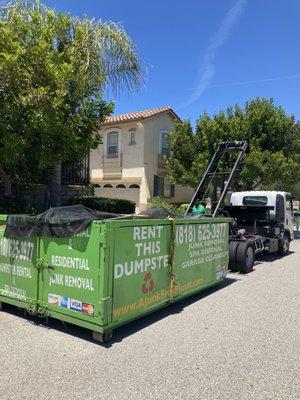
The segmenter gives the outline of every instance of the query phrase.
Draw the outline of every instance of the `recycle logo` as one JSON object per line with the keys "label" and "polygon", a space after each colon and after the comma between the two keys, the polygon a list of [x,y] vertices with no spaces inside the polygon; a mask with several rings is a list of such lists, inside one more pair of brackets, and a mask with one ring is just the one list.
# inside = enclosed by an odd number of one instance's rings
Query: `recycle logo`
{"label": "recycle logo", "polygon": [[150,293],[154,288],[154,282],[153,280],[150,272],[147,272],[144,277],[144,282],[141,289],[144,295],[145,294]]}

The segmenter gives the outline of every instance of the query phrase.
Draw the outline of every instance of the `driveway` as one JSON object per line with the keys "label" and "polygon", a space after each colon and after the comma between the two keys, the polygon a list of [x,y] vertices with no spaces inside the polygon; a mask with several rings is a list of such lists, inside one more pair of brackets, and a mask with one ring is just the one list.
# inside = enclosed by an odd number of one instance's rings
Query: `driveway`
{"label": "driveway", "polygon": [[22,399],[31,400],[39,399],[72,400],[117,399],[168,399],[237,400],[258,399],[299,400],[300,396],[300,315],[299,285],[300,279],[300,239],[293,241],[290,254],[284,258],[269,257],[261,258],[250,275],[229,274],[225,282],[220,286],[188,299],[121,328],[115,331],[113,342],[105,347],[91,342],[89,331],[51,320],[48,326],[34,319],[24,317],[21,311],[8,306],[0,315],[1,338],[0,345],[1,379],[0,400]]}

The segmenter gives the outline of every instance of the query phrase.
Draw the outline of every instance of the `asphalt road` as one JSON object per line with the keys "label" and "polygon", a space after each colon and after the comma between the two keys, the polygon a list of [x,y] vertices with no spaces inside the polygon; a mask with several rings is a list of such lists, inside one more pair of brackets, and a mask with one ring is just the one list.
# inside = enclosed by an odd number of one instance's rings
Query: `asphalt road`
{"label": "asphalt road", "polygon": [[102,347],[92,342],[89,333],[83,329],[64,325],[59,322],[51,321],[49,326],[36,325],[36,320],[23,317],[22,313],[9,306],[0,315],[0,371],[1,375],[0,400],[32,400],[53,399],[57,400],[132,399],[171,399],[234,400],[261,399],[300,400],[300,284],[300,239],[293,241],[290,254],[283,258],[266,258],[260,261],[250,275],[230,274],[222,286],[195,296],[115,331],[114,341],[108,346]]}

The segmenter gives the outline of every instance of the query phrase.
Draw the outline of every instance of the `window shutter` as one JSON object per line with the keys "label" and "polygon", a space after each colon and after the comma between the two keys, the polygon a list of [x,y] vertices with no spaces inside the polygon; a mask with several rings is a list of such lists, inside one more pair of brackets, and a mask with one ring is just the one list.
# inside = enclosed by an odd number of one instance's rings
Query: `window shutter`
{"label": "window shutter", "polygon": [[171,197],[175,197],[175,185],[173,184],[171,184]]}
{"label": "window shutter", "polygon": [[154,198],[156,196],[158,196],[158,176],[156,175],[154,175],[154,185],[153,194]]}

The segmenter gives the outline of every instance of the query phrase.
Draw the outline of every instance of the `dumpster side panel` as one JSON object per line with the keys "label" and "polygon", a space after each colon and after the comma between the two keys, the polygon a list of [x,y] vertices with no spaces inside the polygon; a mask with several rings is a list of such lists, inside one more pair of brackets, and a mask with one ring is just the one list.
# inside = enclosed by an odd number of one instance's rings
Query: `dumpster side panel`
{"label": "dumpster side panel", "polygon": [[42,265],[40,273],[40,288],[39,292],[40,304],[39,312],[60,319],[84,326],[85,323],[102,325],[105,321],[105,317],[102,306],[104,282],[100,278],[100,265],[103,260],[103,235],[100,222],[93,222],[85,231],[75,236],[66,238],[41,237],[41,253]]}
{"label": "dumpster side panel", "polygon": [[165,302],[168,295],[168,291],[170,279],[169,262],[170,226],[168,222],[159,220],[153,221],[146,221],[134,221],[136,224],[129,226],[117,226],[115,229],[113,271],[114,269],[113,290],[113,310],[112,321],[122,323],[139,315],[147,308],[154,307]]}
{"label": "dumpster side panel", "polygon": [[175,267],[175,286],[174,291],[176,296],[188,293],[194,289],[206,287],[225,278],[228,267],[228,245],[229,223],[221,220],[217,221],[210,219],[204,223],[196,223],[190,222],[176,225],[176,232],[174,261]]}
{"label": "dumpster side panel", "polygon": [[129,320],[136,318],[150,310],[215,284],[225,278],[228,265],[228,234],[229,228],[228,219],[220,218],[208,219],[149,220],[136,220],[130,223],[115,225],[115,242],[113,266],[114,271],[113,290],[113,307],[112,322],[119,325]]}
{"label": "dumpster side panel", "polygon": [[3,236],[4,235],[6,216],[1,215],[0,218],[0,301],[15,305],[35,312],[37,305],[37,281],[38,271],[36,267],[38,256],[38,238],[30,238],[22,241],[14,239],[10,239]]}

